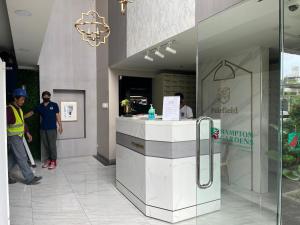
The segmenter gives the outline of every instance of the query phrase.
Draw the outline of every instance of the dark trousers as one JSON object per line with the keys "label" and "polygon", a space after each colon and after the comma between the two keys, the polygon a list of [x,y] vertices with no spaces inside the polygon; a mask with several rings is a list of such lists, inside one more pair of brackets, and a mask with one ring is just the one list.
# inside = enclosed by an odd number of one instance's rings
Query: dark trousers
{"label": "dark trousers", "polygon": [[31,182],[34,177],[34,175],[27,161],[28,159],[25,147],[23,142],[23,138],[18,136],[9,136],[7,140],[8,140],[8,170],[9,172],[13,169],[15,165],[18,165],[20,169],[25,180],[25,184]]}
{"label": "dark trousers", "polygon": [[41,130],[40,135],[41,133],[41,141],[43,149],[45,149],[46,155],[46,157],[50,160],[56,160],[57,158],[57,149],[56,145],[57,135],[57,130],[55,129],[51,130]]}

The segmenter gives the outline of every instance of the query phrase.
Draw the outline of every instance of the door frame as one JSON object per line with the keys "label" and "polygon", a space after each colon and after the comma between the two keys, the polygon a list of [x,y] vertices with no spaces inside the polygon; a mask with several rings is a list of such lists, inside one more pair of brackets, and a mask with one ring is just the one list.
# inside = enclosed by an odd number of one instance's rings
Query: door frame
{"label": "door frame", "polygon": [[11,224],[10,223],[9,200],[8,172],[7,159],[7,135],[6,128],[7,124],[6,119],[6,65],[4,61],[3,63],[0,57],[0,141],[1,145],[0,156],[0,194],[1,192],[0,200],[1,204],[0,205],[0,224],[7,225]]}

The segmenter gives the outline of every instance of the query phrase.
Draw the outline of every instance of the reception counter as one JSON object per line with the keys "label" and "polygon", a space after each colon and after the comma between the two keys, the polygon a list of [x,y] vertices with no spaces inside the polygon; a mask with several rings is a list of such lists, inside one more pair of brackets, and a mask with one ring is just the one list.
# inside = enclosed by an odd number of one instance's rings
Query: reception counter
{"label": "reception counter", "polygon": [[[215,149],[214,158],[214,181],[212,187],[205,189],[199,189],[196,184],[196,121],[192,120],[174,121],[166,121],[158,120],[150,121],[146,119],[134,117],[130,118],[121,117],[117,119],[117,138],[116,161],[116,183],[118,190],[130,200],[141,212],[147,216],[172,223],[174,223],[219,210],[221,205],[220,168],[220,152]],[[207,183],[209,171],[208,156],[208,135],[203,134],[201,137],[201,163],[200,171],[202,183]],[[217,129],[220,126],[217,120],[214,125]]]}

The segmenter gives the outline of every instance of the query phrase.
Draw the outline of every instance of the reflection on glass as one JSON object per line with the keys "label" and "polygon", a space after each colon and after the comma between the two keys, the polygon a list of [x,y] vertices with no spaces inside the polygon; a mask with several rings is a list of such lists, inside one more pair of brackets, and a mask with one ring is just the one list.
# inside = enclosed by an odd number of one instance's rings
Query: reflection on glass
{"label": "reflection on glass", "polygon": [[300,73],[299,69],[300,63],[300,56],[293,54],[284,53],[283,62],[283,93],[282,106],[283,128],[283,159],[282,157],[283,165],[283,176],[288,179],[294,181],[300,181],[300,167],[298,171],[298,167],[300,156],[300,142],[299,138],[300,132],[300,91]]}
{"label": "reflection on glass", "polygon": [[[278,215],[281,143],[279,138],[280,124],[280,73],[279,18],[280,6],[272,0],[259,1],[255,0],[248,0],[240,3],[199,23],[197,32],[198,36],[198,116],[208,116],[220,122],[220,129],[213,128],[215,154],[220,153],[220,166],[215,166],[214,182],[211,189],[204,190],[198,189],[197,194],[197,199],[199,206],[197,211],[198,215],[197,224],[208,224],[221,225],[225,224],[246,225],[255,225],[259,224],[270,225],[277,225]],[[201,205],[208,195],[213,196],[214,194],[221,199],[221,208],[208,215],[203,215],[203,209]],[[204,169],[200,173],[200,179],[205,180],[206,173]],[[204,152],[206,144],[205,141],[200,147],[200,151]],[[216,194],[216,190],[221,190],[220,196]],[[215,163],[219,162],[216,155]],[[201,165],[205,165],[204,159]]]}
{"label": "reflection on glass", "polygon": [[299,212],[300,210],[300,132],[300,48],[300,10],[294,8],[295,10],[291,12],[291,5],[296,3],[296,1],[285,1],[284,16],[284,49],[282,65],[282,123],[283,127],[282,134],[282,166],[283,168],[282,173],[283,177],[282,182],[282,223],[285,225],[296,225],[300,224]]}

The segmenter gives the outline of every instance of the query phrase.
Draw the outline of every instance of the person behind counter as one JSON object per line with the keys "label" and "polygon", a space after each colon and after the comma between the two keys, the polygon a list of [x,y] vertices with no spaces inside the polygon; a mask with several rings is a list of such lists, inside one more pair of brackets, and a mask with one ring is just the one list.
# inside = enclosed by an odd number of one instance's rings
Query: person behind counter
{"label": "person behind counter", "polygon": [[192,119],[193,117],[193,113],[192,108],[186,105],[184,99],[184,95],[181,93],[176,93],[175,96],[179,96],[180,98],[180,119]]}

